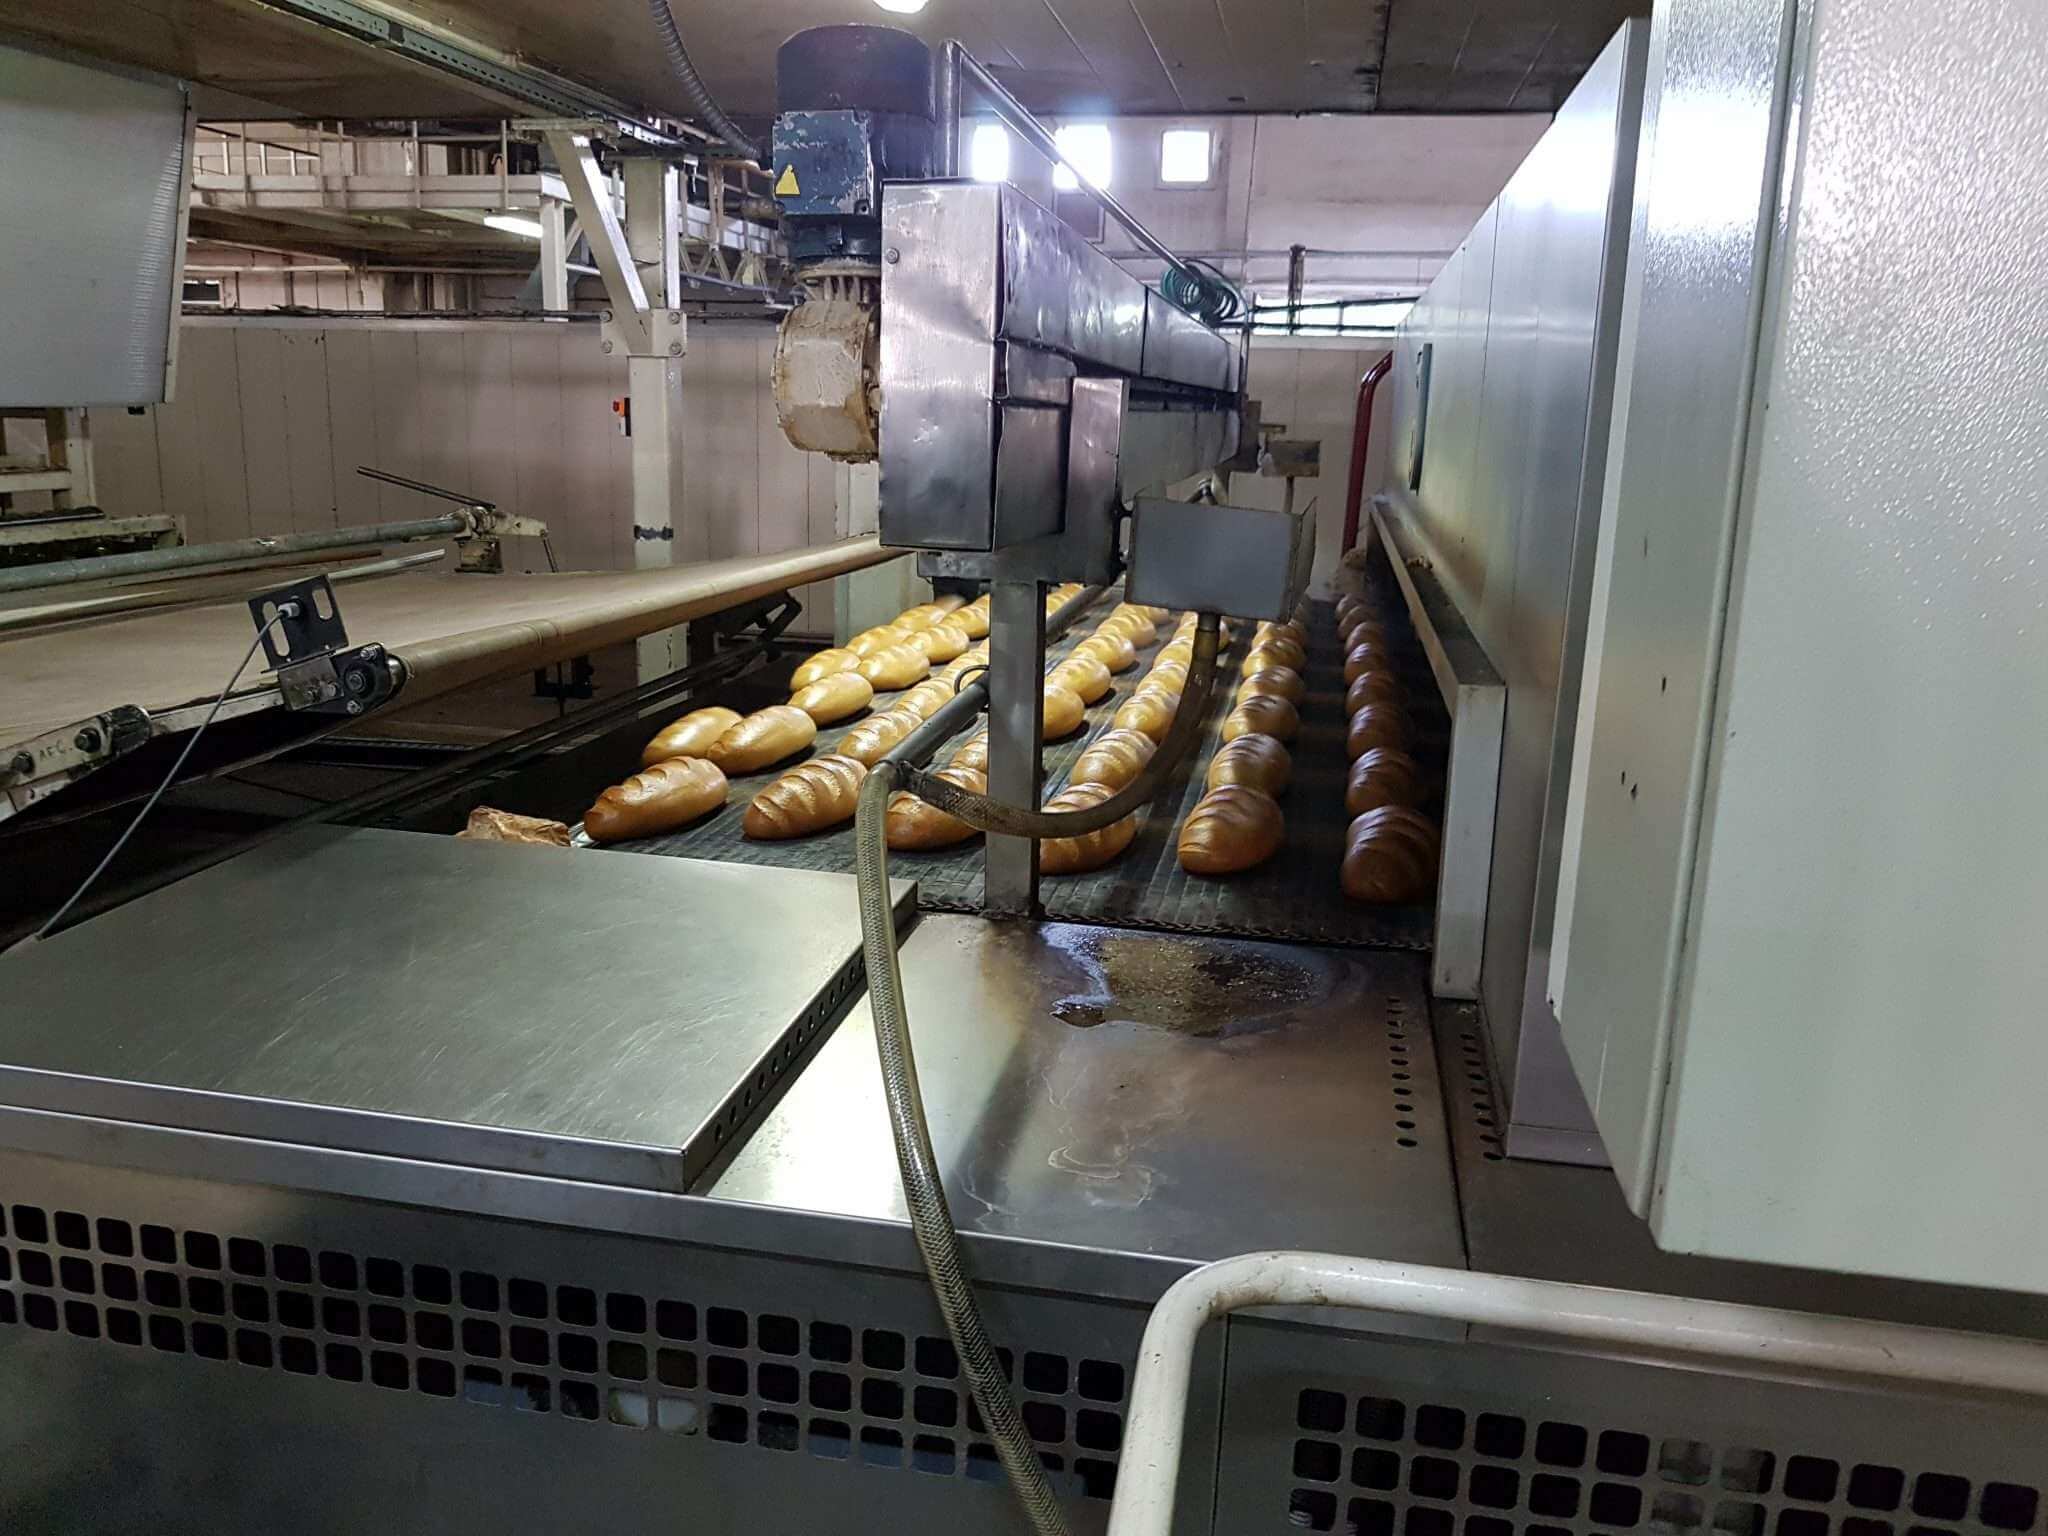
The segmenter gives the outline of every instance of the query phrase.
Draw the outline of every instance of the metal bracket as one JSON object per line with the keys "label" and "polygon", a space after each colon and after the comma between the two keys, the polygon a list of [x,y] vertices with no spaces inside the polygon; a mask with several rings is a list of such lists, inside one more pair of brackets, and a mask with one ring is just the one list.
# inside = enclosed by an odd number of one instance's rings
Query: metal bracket
{"label": "metal bracket", "polygon": [[623,354],[628,356],[681,357],[687,353],[687,317],[681,310],[653,310],[639,316],[636,323],[627,323],[616,318],[614,310],[607,309],[601,316],[601,350],[608,355]]}
{"label": "metal bracket", "polygon": [[633,528],[633,538],[640,541],[672,541],[674,537],[674,530],[672,526],[651,527],[635,524]]}
{"label": "metal bracket", "polygon": [[0,761],[0,820],[5,820],[50,796],[97,769],[147,743],[154,731],[150,715],[139,706],[123,705],[15,744]]}
{"label": "metal bracket", "polygon": [[325,653],[277,670],[277,679],[286,708],[291,711],[358,716],[390,696],[396,685],[393,669],[382,646],[373,643],[341,652]]}
{"label": "metal bracket", "polygon": [[331,583],[323,574],[258,594],[248,600],[249,609],[261,633],[261,644],[270,664],[268,670],[276,670],[347,645],[348,636]]}

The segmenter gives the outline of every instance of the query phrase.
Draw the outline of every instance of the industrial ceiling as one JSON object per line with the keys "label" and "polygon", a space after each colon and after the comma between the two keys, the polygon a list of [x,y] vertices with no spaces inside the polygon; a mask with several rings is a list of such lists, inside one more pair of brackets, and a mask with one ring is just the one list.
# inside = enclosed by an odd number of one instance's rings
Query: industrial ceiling
{"label": "industrial ceiling", "polygon": [[[1622,20],[1649,0],[934,0],[920,16],[891,18],[868,0],[671,0],[700,71],[730,113],[759,121],[772,112],[774,49],[791,32],[826,22],[898,22],[933,40],[957,35],[1034,108],[1051,113],[1446,112],[1552,111]],[[462,79],[370,41],[392,21],[404,36],[455,40],[516,69],[548,72],[649,112],[683,111],[641,0],[437,0],[413,10],[362,0],[46,0],[35,8],[14,7],[0,28],[30,40],[185,77],[202,86],[198,107],[205,116],[410,117],[495,116],[523,105],[489,83]]]}

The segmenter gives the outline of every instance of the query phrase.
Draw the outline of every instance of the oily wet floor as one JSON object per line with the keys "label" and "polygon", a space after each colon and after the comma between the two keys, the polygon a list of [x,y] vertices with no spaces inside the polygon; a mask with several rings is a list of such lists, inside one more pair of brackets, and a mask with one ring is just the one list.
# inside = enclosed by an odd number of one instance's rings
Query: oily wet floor
{"label": "oily wet floor", "polygon": [[1065,990],[1048,1004],[1051,1016],[1078,1029],[1125,1021],[1197,1038],[1222,1038],[1280,1028],[1331,993],[1336,977],[1327,963],[1306,964],[1276,946],[1122,933],[1113,930],[1047,925],[1036,932],[1043,959],[1064,973]]}

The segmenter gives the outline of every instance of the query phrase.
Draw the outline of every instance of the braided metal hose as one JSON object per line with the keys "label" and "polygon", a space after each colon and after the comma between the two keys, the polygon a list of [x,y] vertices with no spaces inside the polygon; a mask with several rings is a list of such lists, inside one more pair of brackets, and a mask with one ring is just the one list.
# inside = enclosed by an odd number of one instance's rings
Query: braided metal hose
{"label": "braided metal hose", "polygon": [[898,1167],[912,1228],[946,1327],[995,1450],[1035,1532],[1040,1536],[1066,1536],[1067,1526],[988,1334],[970,1283],[930,1137],[905,1011],[894,917],[888,891],[885,819],[889,796],[897,788],[901,765],[884,758],[867,774],[858,799],[855,823],[856,871],[866,971],[875,1036]]}
{"label": "braided metal hose", "polygon": [[722,111],[696,70],[683,41],[667,0],[649,0],[650,16],[660,36],[672,70],[694,109],[706,126],[742,158],[760,165],[762,152]]}

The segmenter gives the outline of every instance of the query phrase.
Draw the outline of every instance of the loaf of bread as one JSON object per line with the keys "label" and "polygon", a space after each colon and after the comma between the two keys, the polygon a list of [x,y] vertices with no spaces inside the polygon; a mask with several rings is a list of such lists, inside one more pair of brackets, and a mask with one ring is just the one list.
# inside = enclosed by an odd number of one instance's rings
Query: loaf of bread
{"label": "loaf of bread", "polygon": [[947,617],[951,610],[934,603],[918,604],[905,610],[890,622],[890,626],[907,634],[933,626]]}
{"label": "loaf of bread", "polygon": [[1077,759],[1069,777],[1071,783],[1099,783],[1119,790],[1139,776],[1156,751],[1156,742],[1142,731],[1126,728],[1112,728],[1096,738]]}
{"label": "loaf of bread", "polygon": [[857,805],[859,792],[868,770],[865,764],[843,755],[830,754],[811,759],[784,773],[756,795],[743,814],[743,835],[754,840],[780,840],[798,837],[834,826],[853,818]]}
{"label": "loaf of bread", "polygon": [[1350,715],[1346,741],[1347,758],[1354,761],[1373,748],[1391,748],[1404,751],[1410,746],[1411,737],[1406,715],[1398,706],[1385,703],[1368,703]]}
{"label": "loaf of bread", "polygon": [[[1040,870],[1045,875],[1058,875],[1087,872],[1110,862],[1128,847],[1137,832],[1137,821],[1134,813],[1095,831],[1075,837],[1056,837],[1043,840],[1040,846]],[[1116,792],[1101,784],[1072,784],[1046,802],[1046,811],[1055,812],[1085,809],[1108,799]]]}
{"label": "loaf of bread", "polygon": [[642,764],[647,767],[674,757],[703,757],[713,742],[742,718],[737,712],[719,705],[690,711],[666,726],[647,743],[642,752]]}
{"label": "loaf of bread", "polygon": [[979,771],[985,775],[988,767],[989,733],[985,729],[974,734],[956,750],[950,760],[948,766]]}
{"label": "loaf of bread", "polygon": [[1128,604],[1120,604],[1104,621],[1103,627],[1114,626],[1123,630],[1138,649],[1149,648],[1157,639],[1157,624],[1145,610]]}
{"label": "loaf of bread", "polygon": [[593,841],[603,843],[656,834],[680,827],[723,805],[727,795],[727,777],[716,764],[703,758],[690,757],[665,760],[603,791],[584,816],[583,830]]}
{"label": "loaf of bread", "polygon": [[804,687],[826,676],[854,670],[858,665],[860,656],[849,648],[833,648],[818,652],[796,668],[791,677],[792,690]]}
{"label": "loaf of bread", "polygon": [[1137,691],[1163,691],[1176,696],[1184,691],[1187,673],[1187,667],[1177,660],[1164,660],[1155,664],[1140,683]]}
{"label": "loaf of bread", "polygon": [[895,708],[860,721],[842,737],[836,750],[839,754],[870,766],[922,724],[922,718],[911,710]]}
{"label": "loaf of bread", "polygon": [[1195,875],[1222,875],[1249,869],[1268,860],[1279,848],[1285,836],[1285,820],[1276,801],[1264,791],[1242,784],[1228,784],[1208,791],[1183,820],[1176,847],[1182,868]]}
{"label": "loaf of bread", "polygon": [[[909,850],[932,849],[954,845],[975,835],[975,828],[908,792],[899,792],[891,796],[885,815],[885,841],[890,848]],[[975,768],[950,765],[937,771],[933,776],[978,794],[986,794],[987,781],[985,772]]]}
{"label": "loaf of bread", "polygon": [[458,839],[491,841],[566,848],[571,847],[571,832],[566,824],[546,818],[534,817],[486,806],[475,806],[469,813],[465,827],[455,835]]}
{"label": "loaf of bread", "polygon": [[920,650],[932,664],[949,662],[964,652],[971,643],[970,637],[959,627],[949,621],[943,620],[928,627],[912,631],[906,637],[907,643]]}
{"label": "loaf of bread", "polygon": [[1176,663],[1184,668],[1192,663],[1193,647],[1192,640],[1175,639],[1164,646],[1154,661],[1154,668],[1169,663]]}
{"label": "loaf of bread", "polygon": [[984,595],[954,611],[950,619],[972,639],[980,639],[988,635],[990,624],[990,599]]}
{"label": "loaf of bread", "polygon": [[1347,688],[1345,706],[1347,717],[1367,704],[1378,703],[1398,705],[1403,701],[1405,691],[1393,671],[1380,668],[1358,673]]}
{"label": "loaf of bread", "polygon": [[930,664],[924,653],[909,644],[890,644],[870,652],[861,659],[858,670],[878,692],[901,690],[924,678],[930,670]]}
{"label": "loaf of bread", "polygon": [[1086,653],[1096,658],[1113,674],[1120,673],[1136,665],[1136,647],[1129,634],[1121,628],[1103,625],[1076,647],[1076,654]]}
{"label": "loaf of bread", "polygon": [[1346,625],[1341,626],[1339,631],[1347,651],[1358,645],[1369,643],[1383,645],[1387,642],[1388,636],[1384,623],[1376,618],[1359,618]]}
{"label": "loaf of bread", "polygon": [[1221,729],[1222,739],[1227,742],[1245,734],[1265,734],[1284,742],[1292,739],[1298,730],[1299,718],[1295,706],[1284,698],[1271,695],[1258,695],[1239,702],[1224,719]]}
{"label": "loaf of bread", "polygon": [[1236,697],[1238,702],[1260,695],[1270,695],[1283,698],[1298,705],[1306,694],[1306,685],[1299,672],[1288,666],[1270,666],[1245,676],[1238,689]]}
{"label": "loaf of bread", "polygon": [[1419,806],[1426,797],[1427,785],[1421,766],[1403,750],[1377,746],[1365,752],[1352,763],[1347,780],[1345,803],[1347,814],[1354,818],[1385,806]]}
{"label": "loaf of bread", "polygon": [[1388,806],[1364,813],[1351,823],[1346,835],[1346,849],[1340,869],[1340,887],[1345,898],[1361,902],[1405,904],[1423,900],[1433,885],[1437,869],[1439,847],[1437,830],[1429,819],[1406,807]]}
{"label": "loaf of bread", "polygon": [[866,708],[875,696],[872,685],[855,670],[829,675],[797,690],[788,702],[809,714],[815,723],[822,726],[846,719]]}
{"label": "loaf of bread", "polygon": [[1306,652],[1303,646],[1283,636],[1275,636],[1253,646],[1247,653],[1239,671],[1245,676],[1270,667],[1281,666],[1298,671],[1306,664]]}
{"label": "loaf of bread", "polygon": [[1227,785],[1243,784],[1276,798],[1285,792],[1291,779],[1291,758],[1287,748],[1271,735],[1249,732],[1221,744],[1211,759],[1205,777],[1205,785],[1212,791]]}
{"label": "loaf of bread", "polygon": [[1347,593],[1339,596],[1334,603],[1335,616],[1340,631],[1349,627],[1360,619],[1371,616],[1375,607],[1359,595]]}
{"label": "loaf of bread", "polygon": [[1048,683],[1067,687],[1079,696],[1085,704],[1092,705],[1106,695],[1113,687],[1110,669],[1093,654],[1077,650],[1056,666],[1047,676]]}
{"label": "loaf of bread", "polygon": [[1178,706],[1178,695],[1161,691],[1147,691],[1143,687],[1116,709],[1112,722],[1114,728],[1135,730],[1157,742],[1162,741],[1168,732]]}
{"label": "loaf of bread", "polygon": [[892,707],[913,712],[921,719],[928,719],[953,697],[955,691],[952,684],[937,678],[930,678],[905,691]]}
{"label": "loaf of bread", "polygon": [[1085,705],[1079,694],[1058,682],[1048,679],[1044,691],[1042,737],[1046,740],[1061,739],[1079,729],[1085,720]]}
{"label": "loaf of bread", "polygon": [[1384,645],[1367,642],[1350,647],[1346,654],[1343,671],[1346,688],[1365,672],[1394,670],[1394,659]]}
{"label": "loaf of bread", "polygon": [[907,632],[892,624],[877,626],[853,636],[848,642],[846,649],[851,650],[856,656],[864,658],[883,648],[904,643]]}
{"label": "loaf of bread", "polygon": [[1262,623],[1255,632],[1254,647],[1264,644],[1268,638],[1284,639],[1304,648],[1308,642],[1308,631],[1306,625],[1293,619],[1287,621]]}
{"label": "loaf of bread", "polygon": [[727,774],[749,773],[771,765],[808,748],[816,738],[817,724],[807,712],[793,705],[783,703],[759,710],[732,725],[712,743],[703,755]]}

